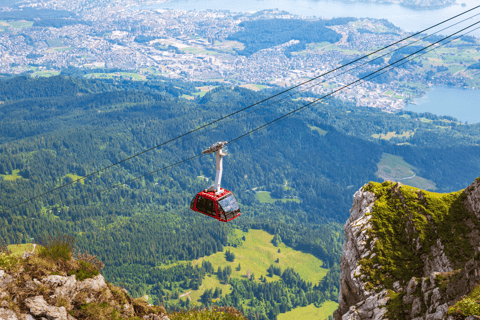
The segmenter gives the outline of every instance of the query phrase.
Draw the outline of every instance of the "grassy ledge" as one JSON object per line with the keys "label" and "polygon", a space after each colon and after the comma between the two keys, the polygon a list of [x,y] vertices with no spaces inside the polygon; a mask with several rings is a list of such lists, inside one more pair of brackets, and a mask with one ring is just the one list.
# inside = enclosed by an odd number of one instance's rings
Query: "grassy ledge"
{"label": "grassy ledge", "polygon": [[377,199],[373,208],[371,221],[372,225],[366,247],[370,247],[372,241],[376,241],[371,255],[359,261],[362,268],[362,274],[366,275],[366,289],[378,292],[385,288],[389,290],[390,301],[387,307],[389,311],[388,319],[396,319],[400,316],[396,307],[401,307],[403,293],[394,293],[393,288],[393,283],[399,281],[403,287],[413,277],[423,274],[424,267],[431,257],[431,247],[437,245],[437,238],[444,247],[444,252],[453,265],[454,269],[461,268],[474,254],[474,250],[466,235],[471,232],[466,221],[478,228],[480,224],[476,217],[468,212],[462,203],[466,196],[463,190],[447,194],[429,192],[412,187],[387,181],[382,183],[371,182],[364,187],[365,191],[373,192]]}

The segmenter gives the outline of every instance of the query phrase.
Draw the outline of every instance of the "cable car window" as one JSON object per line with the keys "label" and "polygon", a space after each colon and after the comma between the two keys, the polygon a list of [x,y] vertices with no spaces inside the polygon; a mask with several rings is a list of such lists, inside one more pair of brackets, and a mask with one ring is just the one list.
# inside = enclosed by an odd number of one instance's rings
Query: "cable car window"
{"label": "cable car window", "polygon": [[230,194],[225,197],[225,198],[218,201],[219,204],[225,213],[233,212],[234,211],[239,210],[239,207],[233,194]]}
{"label": "cable car window", "polygon": [[193,211],[194,208],[196,197],[194,197],[191,202],[190,205],[190,207]]}
{"label": "cable car window", "polygon": [[216,215],[214,203],[213,201],[200,196],[199,195],[196,205],[197,209],[202,212],[210,215],[214,216]]}

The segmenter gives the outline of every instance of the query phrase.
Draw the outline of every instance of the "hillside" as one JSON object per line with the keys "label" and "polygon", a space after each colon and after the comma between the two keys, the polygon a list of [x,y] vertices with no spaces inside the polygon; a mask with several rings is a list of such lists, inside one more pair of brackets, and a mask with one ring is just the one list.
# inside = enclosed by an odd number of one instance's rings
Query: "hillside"
{"label": "hillside", "polygon": [[[124,286],[134,298],[148,295],[150,304],[164,304],[169,312],[199,306],[207,288],[213,291],[204,296],[206,304],[235,306],[250,319],[271,319],[295,310],[311,313],[321,310],[337,297],[341,249],[344,241],[342,227],[351,205],[351,195],[367,181],[383,181],[382,175],[393,173],[392,178],[402,179],[415,174],[416,181],[440,192],[450,192],[468,184],[480,169],[480,125],[463,125],[454,119],[414,113],[390,114],[366,108],[360,108],[332,99],[285,121],[229,145],[222,185],[234,192],[242,211],[241,217],[228,224],[220,224],[212,219],[192,212],[188,206],[193,196],[209,185],[214,174],[213,157],[205,156],[136,180],[130,180],[195,155],[216,141],[232,139],[302,105],[309,96],[300,96],[300,100],[289,99],[267,106],[250,115],[222,121],[213,131],[203,130],[126,162],[0,214],[0,238],[11,244],[24,244],[60,231],[77,236],[79,249],[97,255],[105,264],[102,274],[109,283]],[[211,89],[202,96],[194,94],[209,84],[164,79],[144,82],[96,80],[60,76],[37,79],[20,77],[1,80],[0,97],[0,210],[10,208],[23,201],[126,158],[277,93],[279,88],[255,91],[239,87],[221,86]],[[314,263],[319,276],[309,276],[293,262],[295,255],[305,257],[310,265]],[[252,264],[252,257],[259,248],[265,249],[265,263]],[[266,298],[267,292],[283,291],[291,292],[289,300],[283,301],[274,294]],[[255,275],[255,281],[242,278],[249,263]],[[281,239],[281,255],[276,256],[272,238]],[[224,259],[227,250],[235,253],[237,259],[231,264]],[[197,296],[190,306],[187,297],[178,297],[190,291]],[[225,289],[220,296],[213,298],[217,286]],[[222,279],[224,273],[233,278],[227,285]],[[255,241],[249,235],[256,232],[264,234]],[[247,240],[232,241],[241,233]],[[271,265],[275,266],[272,277],[267,276]],[[242,270],[235,272],[239,262]],[[191,100],[182,97],[197,96]]]}
{"label": "hillside", "polygon": [[38,246],[32,251],[26,250],[21,253],[25,246],[18,245],[12,246],[18,252],[14,252],[4,247],[0,247],[0,319],[17,320],[31,320],[39,318],[43,319],[62,320],[88,319],[103,320],[122,319],[179,320],[193,317],[200,320],[215,319],[222,320],[245,319],[240,313],[232,308],[218,308],[204,309],[186,313],[176,313],[168,315],[163,307],[148,304],[145,297],[133,299],[125,289],[108,283],[100,273],[103,265],[96,257],[86,253],[81,254],[72,252],[74,239],[68,236],[59,235],[46,241],[44,246]]}
{"label": "hillside", "polygon": [[346,241],[341,262],[341,271],[339,307],[334,314],[336,319],[461,319],[480,314],[479,292],[480,288],[480,235],[478,229],[480,222],[480,177],[467,188],[457,192],[442,194],[430,192],[393,182],[376,183],[371,182],[355,193],[351,215],[345,226]]}

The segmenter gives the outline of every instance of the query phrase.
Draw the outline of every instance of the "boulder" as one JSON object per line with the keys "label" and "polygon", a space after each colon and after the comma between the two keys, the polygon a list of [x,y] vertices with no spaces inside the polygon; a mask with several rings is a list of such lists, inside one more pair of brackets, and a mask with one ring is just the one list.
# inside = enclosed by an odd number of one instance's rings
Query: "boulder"
{"label": "boulder", "polygon": [[57,307],[51,306],[44,300],[43,296],[37,296],[25,299],[25,305],[30,309],[30,313],[37,317],[44,317],[49,320],[71,320],[74,318],[67,313],[66,307]]}
{"label": "boulder", "polygon": [[[51,287],[55,287],[62,286],[66,283],[69,278],[63,276],[55,275],[51,275],[42,279],[42,282],[47,285]],[[73,278],[75,279],[74,275]]]}
{"label": "boulder", "polygon": [[5,320],[19,320],[17,316],[13,311],[8,309],[0,308],[0,319]]}
{"label": "boulder", "polygon": [[[44,283],[50,283],[53,287],[57,286],[54,291],[54,295],[56,298],[63,297],[67,297],[74,298],[77,292],[77,283],[75,275],[68,277],[64,277],[56,276],[60,278],[50,278],[46,280],[44,279]],[[54,277],[53,275],[49,277]]]}

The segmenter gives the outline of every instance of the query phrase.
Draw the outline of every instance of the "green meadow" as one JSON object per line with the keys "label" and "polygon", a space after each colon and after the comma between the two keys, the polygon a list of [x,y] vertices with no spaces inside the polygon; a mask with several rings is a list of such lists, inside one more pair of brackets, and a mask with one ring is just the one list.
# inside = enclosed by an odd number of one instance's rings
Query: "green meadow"
{"label": "green meadow", "polygon": [[0,177],[7,181],[12,181],[18,179],[24,179],[18,174],[20,170],[12,170],[14,171],[10,174],[8,174],[4,175],[0,174]]}
{"label": "green meadow", "polygon": [[294,202],[300,202],[302,201],[297,198],[284,198],[280,199],[274,198],[271,196],[270,192],[266,191],[260,191],[256,192],[256,198],[262,203],[275,203],[276,201],[280,201],[284,203],[287,202],[291,201]]}
{"label": "green meadow", "polygon": [[[231,262],[226,261],[225,252],[219,252],[209,256],[192,261],[192,265],[198,265],[205,261],[211,262],[215,270],[219,267],[225,268],[227,265],[232,268],[231,278],[247,279],[247,270],[249,270],[251,275],[255,276],[255,281],[259,281],[260,276],[266,277],[267,281],[277,281],[281,278],[275,275],[272,277],[267,277],[267,270],[271,264],[279,267],[283,270],[290,267],[300,274],[303,279],[314,284],[318,283],[326,274],[329,270],[323,267],[323,262],[319,259],[310,254],[295,250],[281,243],[277,248],[271,243],[274,236],[262,230],[252,230],[245,232],[236,229],[234,237],[238,239],[245,237],[245,240],[241,240],[241,244],[236,247],[229,246],[224,250],[229,250],[235,254],[235,260]],[[232,290],[230,285],[221,283],[215,274],[205,276],[200,290],[185,290],[182,294],[188,294],[194,304],[201,305],[200,297],[206,290],[218,287],[222,289],[222,295],[228,294]],[[241,270],[237,272],[236,268],[240,264]],[[183,295],[183,299],[189,298],[185,295]],[[279,262],[274,262],[278,259]]]}
{"label": "green meadow", "polygon": [[328,316],[332,315],[334,311],[338,308],[338,303],[333,301],[326,301],[319,309],[312,304],[304,307],[298,307],[288,312],[278,315],[277,320],[310,320],[314,319],[323,320],[328,318]]}

